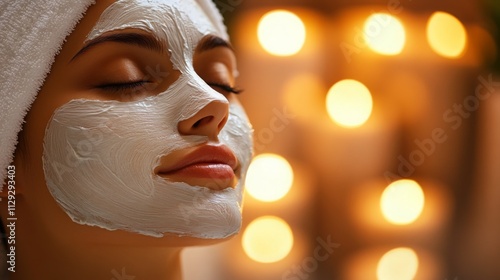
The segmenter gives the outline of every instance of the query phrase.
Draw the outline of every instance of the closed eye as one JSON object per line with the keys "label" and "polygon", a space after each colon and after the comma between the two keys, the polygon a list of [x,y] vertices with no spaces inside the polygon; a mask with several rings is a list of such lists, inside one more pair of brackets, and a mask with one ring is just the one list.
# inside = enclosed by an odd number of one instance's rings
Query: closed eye
{"label": "closed eye", "polygon": [[108,91],[112,91],[116,92],[134,90],[140,90],[145,89],[145,86],[151,82],[145,81],[140,80],[138,81],[126,82],[122,82],[105,84],[97,86],[97,88]]}
{"label": "closed eye", "polygon": [[243,90],[233,87],[229,86],[231,85],[220,83],[206,83],[212,87],[218,88],[228,93],[238,94],[242,92]]}

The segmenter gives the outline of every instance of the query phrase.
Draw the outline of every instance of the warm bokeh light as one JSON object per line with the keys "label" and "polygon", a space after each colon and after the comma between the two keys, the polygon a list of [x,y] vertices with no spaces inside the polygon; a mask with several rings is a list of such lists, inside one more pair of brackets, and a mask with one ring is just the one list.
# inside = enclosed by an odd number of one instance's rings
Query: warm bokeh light
{"label": "warm bokeh light", "polygon": [[252,221],[245,230],[242,237],[242,245],[244,250],[248,257],[257,262],[264,263],[272,263],[277,262],[285,258],[290,252],[293,246],[294,240],[292,231],[289,225],[283,220],[274,216],[264,216]]}
{"label": "warm bokeh light", "polygon": [[326,98],[326,103],[328,114],[334,122],[342,126],[351,128],[360,126],[368,120],[372,111],[373,103],[371,93],[365,85],[355,80],[347,79],[338,82],[330,88]]}
{"label": "warm bokeh light", "polygon": [[417,255],[413,249],[401,247],[389,251],[383,255],[378,264],[377,269],[377,280],[410,280],[414,279],[418,270],[419,260]]}
{"label": "warm bokeh light", "polygon": [[415,221],[421,214],[425,203],[425,199],[423,191],[420,185],[415,181],[407,179],[399,180],[392,183],[384,190],[380,200],[380,205],[382,213],[386,220],[394,224],[402,225],[409,224]]}
{"label": "warm bokeh light", "polygon": [[400,20],[390,14],[384,13],[375,13],[368,18],[365,22],[363,32],[364,38],[368,46],[374,51],[380,54],[387,55],[396,55],[402,52],[406,41],[406,32]]}
{"label": "warm bokeh light", "polygon": [[304,24],[300,18],[292,12],[284,10],[275,10],[267,13],[261,18],[258,24],[258,39],[262,47],[268,52],[277,56],[289,56],[298,53],[302,48],[305,42],[306,36],[306,30]]}
{"label": "warm bokeh light", "polygon": [[253,197],[261,201],[268,202],[276,201],[284,197],[289,191],[293,182],[294,176],[292,167],[286,159],[276,154],[262,154],[255,157],[252,161],[248,170],[245,185],[246,191]]}
{"label": "warm bokeh light", "polygon": [[427,38],[430,45],[433,50],[440,55],[445,57],[454,58],[459,57],[464,52],[467,41],[467,33],[462,23],[456,18],[454,16],[444,12],[435,12],[430,18],[427,25]]}

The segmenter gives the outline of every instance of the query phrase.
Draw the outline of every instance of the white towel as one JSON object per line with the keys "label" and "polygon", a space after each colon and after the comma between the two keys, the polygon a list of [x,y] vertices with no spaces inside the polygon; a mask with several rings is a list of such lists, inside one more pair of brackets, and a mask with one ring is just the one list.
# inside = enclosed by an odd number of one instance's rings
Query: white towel
{"label": "white towel", "polygon": [[59,51],[67,35],[69,35],[90,5],[95,1],[92,0],[17,0],[13,1],[2,1],[0,8],[0,145],[0,183],[3,183],[6,175],[7,167],[13,160],[13,155],[17,142],[17,134],[21,129],[24,118],[50,69],[56,55]]}
{"label": "white towel", "polygon": [[[0,184],[4,182],[8,166],[12,161],[17,141],[17,136],[22,127],[25,116],[49,72],[50,68],[66,37],[70,34],[89,6],[95,2],[94,0],[23,0],[5,1],[0,2],[0,156]],[[210,0],[196,0],[221,34],[227,34],[221,16],[214,3]]]}

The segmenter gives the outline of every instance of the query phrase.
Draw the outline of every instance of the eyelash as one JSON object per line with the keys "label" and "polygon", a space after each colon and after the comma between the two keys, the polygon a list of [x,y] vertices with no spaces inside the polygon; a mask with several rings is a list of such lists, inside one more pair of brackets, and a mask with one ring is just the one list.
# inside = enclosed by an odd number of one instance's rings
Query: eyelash
{"label": "eyelash", "polygon": [[135,81],[131,82],[117,83],[106,84],[98,86],[98,88],[105,90],[114,91],[118,92],[127,90],[138,89],[145,86],[145,85],[150,82],[146,81]]}
{"label": "eyelash", "polygon": [[[135,82],[116,83],[106,84],[98,86],[98,88],[105,90],[117,92],[129,90],[138,89],[145,86],[145,85],[150,82],[146,81],[133,81]],[[235,87],[231,87],[230,85],[221,83],[208,83],[209,86],[219,88],[229,93],[238,94],[244,91]]]}
{"label": "eyelash", "polygon": [[219,88],[229,93],[238,94],[242,92],[243,90],[233,87],[232,87],[229,85],[221,83],[206,83],[210,86]]}

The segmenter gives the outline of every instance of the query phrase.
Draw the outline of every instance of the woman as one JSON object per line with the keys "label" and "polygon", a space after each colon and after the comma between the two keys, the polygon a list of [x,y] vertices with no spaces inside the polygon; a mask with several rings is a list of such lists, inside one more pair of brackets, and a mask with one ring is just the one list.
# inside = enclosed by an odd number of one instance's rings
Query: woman
{"label": "woman", "polygon": [[[72,2],[68,1],[15,1],[2,4],[1,22],[6,26],[6,40],[1,44],[2,72],[2,140],[1,165],[3,185],[1,214],[4,225],[8,275],[11,279],[181,279],[179,256],[182,247],[209,244],[227,239],[237,233],[241,225],[241,202],[244,176],[252,154],[251,127],[235,95],[236,61],[220,16],[213,3],[205,0],[193,1],[98,0],[95,4],[85,1]],[[16,147],[16,136],[24,119],[24,124]],[[14,199],[16,208],[7,206]]]}

